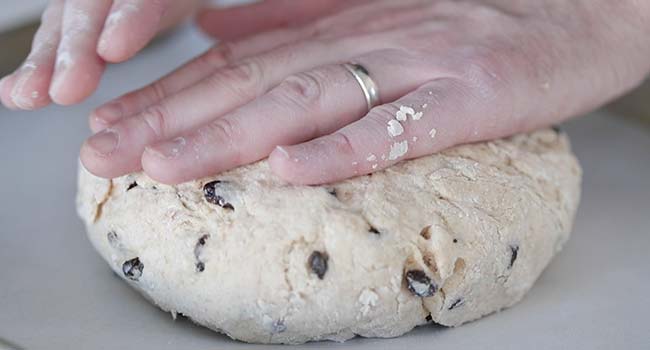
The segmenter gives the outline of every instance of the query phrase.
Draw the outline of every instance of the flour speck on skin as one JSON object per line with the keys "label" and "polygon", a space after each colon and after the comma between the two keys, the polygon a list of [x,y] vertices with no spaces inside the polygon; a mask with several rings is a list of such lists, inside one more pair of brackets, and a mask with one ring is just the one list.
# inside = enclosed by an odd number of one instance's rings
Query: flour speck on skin
{"label": "flour speck on skin", "polygon": [[33,100],[25,96],[25,86],[27,82],[31,79],[37,67],[34,63],[30,61],[26,61],[20,69],[20,79],[17,80],[10,94],[10,97],[16,106],[23,108],[30,109],[34,107]]}
{"label": "flour speck on skin", "polygon": [[416,142],[418,138],[417,136],[414,136],[412,139],[413,142]]}
{"label": "flour speck on skin", "polygon": [[372,167],[373,171],[375,169],[377,169],[378,165],[379,164],[373,164]]}
{"label": "flour speck on skin", "polygon": [[66,9],[66,23],[57,52],[56,68],[59,70],[65,70],[73,64],[72,49],[71,42],[75,40],[75,39],[84,35],[92,29],[90,17],[86,12],[77,8],[73,8],[68,13]]}
{"label": "flour speck on skin", "polygon": [[433,128],[429,131],[429,135],[432,139],[436,137],[437,131],[435,128]]}
{"label": "flour speck on skin", "polygon": [[369,154],[369,156],[365,159],[370,162],[377,160],[376,159],[378,158],[373,154]]}
{"label": "flour speck on skin", "polygon": [[416,112],[412,107],[404,106],[400,106],[399,110],[396,114],[396,119],[399,121],[405,121],[407,120],[409,116],[415,121],[419,120],[422,118],[423,114],[422,112]]}
{"label": "flour speck on skin", "polygon": [[100,45],[101,46],[107,45],[112,32],[112,31],[116,29],[118,24],[129,18],[131,14],[139,12],[141,8],[138,4],[138,2],[134,3],[126,3],[121,6],[118,10],[111,13],[106,20],[105,25],[105,29],[108,36],[102,35]]}
{"label": "flour speck on skin", "polygon": [[400,110],[407,114],[413,115],[414,113],[415,115],[415,110],[413,108],[406,106],[402,106],[401,105]]}
{"label": "flour speck on skin", "polygon": [[426,103],[421,106],[422,109],[426,109],[428,106],[428,104]]}
{"label": "flour speck on skin", "polygon": [[56,63],[57,69],[65,69],[69,67],[73,64],[73,60],[71,55],[69,51],[62,51],[57,54],[57,58]]}
{"label": "flour speck on skin", "polygon": [[405,155],[408,151],[408,141],[405,140],[400,142],[396,142],[392,145],[391,146],[389,155],[388,159],[391,160],[395,160]]}
{"label": "flour speck on skin", "polygon": [[404,112],[400,109],[396,114],[396,120],[401,121],[405,121],[407,120],[407,116],[405,112]]}
{"label": "flour speck on skin", "polygon": [[394,119],[391,119],[388,123],[387,129],[389,134],[391,137],[395,137],[401,135],[404,131],[404,129],[400,123],[400,122]]}
{"label": "flour speck on skin", "polygon": [[177,157],[186,145],[188,143],[184,137],[178,137],[171,141],[175,144],[174,145],[171,150],[172,156],[173,157]]}

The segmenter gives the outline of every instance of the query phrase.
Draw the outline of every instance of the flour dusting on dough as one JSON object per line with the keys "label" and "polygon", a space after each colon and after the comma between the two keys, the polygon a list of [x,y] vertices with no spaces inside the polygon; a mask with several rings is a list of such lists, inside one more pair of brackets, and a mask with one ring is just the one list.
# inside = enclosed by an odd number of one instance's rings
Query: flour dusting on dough
{"label": "flour dusting on dough", "polygon": [[369,289],[364,289],[360,295],[358,301],[361,305],[360,311],[362,316],[366,316],[369,311],[372,307],[376,306],[379,299],[379,296],[373,291]]}

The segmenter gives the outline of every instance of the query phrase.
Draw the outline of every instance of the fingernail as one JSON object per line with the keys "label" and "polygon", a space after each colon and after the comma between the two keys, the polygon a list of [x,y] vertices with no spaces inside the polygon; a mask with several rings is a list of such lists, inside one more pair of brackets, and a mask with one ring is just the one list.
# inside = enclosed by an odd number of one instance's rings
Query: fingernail
{"label": "fingernail", "polygon": [[95,120],[102,124],[109,125],[113,123],[121,118],[123,114],[123,110],[121,104],[114,102],[98,107],[94,112],[95,116]]}
{"label": "fingernail", "polygon": [[61,85],[65,82],[68,69],[75,63],[69,51],[61,51],[58,52],[51,84],[49,91],[50,96],[55,97],[61,92]]}
{"label": "fingernail", "polygon": [[173,141],[163,142],[158,144],[152,147],[147,147],[146,151],[157,157],[166,159],[175,158],[181,154],[185,147],[187,143],[186,139],[182,137],[177,138],[172,140]]}
{"label": "fingernail", "polygon": [[107,156],[114,152],[118,148],[119,142],[119,135],[116,130],[110,129],[106,129],[88,139],[87,144],[97,153],[102,156]]}
{"label": "fingernail", "polygon": [[280,146],[276,146],[276,150],[279,151],[277,152],[286,158],[289,159],[290,157],[288,152],[284,147]]}
{"label": "fingernail", "polygon": [[301,160],[299,158],[295,157],[292,158],[288,151],[285,147],[281,146],[276,146],[276,149],[280,155],[281,155],[286,159],[291,161],[295,163],[297,163]]}

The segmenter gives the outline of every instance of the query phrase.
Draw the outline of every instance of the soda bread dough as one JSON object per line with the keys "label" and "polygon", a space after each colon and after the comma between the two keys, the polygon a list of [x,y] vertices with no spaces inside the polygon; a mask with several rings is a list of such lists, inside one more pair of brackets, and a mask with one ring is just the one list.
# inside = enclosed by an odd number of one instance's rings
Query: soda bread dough
{"label": "soda bread dough", "polygon": [[396,337],[427,321],[454,327],[517,303],[569,237],[579,198],[581,171],[565,135],[552,129],[502,140],[463,146],[400,164],[383,171],[326,186],[291,186],[274,177],[265,160],[206,179],[173,186],[159,184],[139,173],[108,180],[98,178],[81,169],[79,182],[78,211],[87,226],[89,240],[117,274],[162,309],[187,316],[195,322],[239,340],[260,343],[297,343],[325,339],[342,341],[358,335],[366,337]]}

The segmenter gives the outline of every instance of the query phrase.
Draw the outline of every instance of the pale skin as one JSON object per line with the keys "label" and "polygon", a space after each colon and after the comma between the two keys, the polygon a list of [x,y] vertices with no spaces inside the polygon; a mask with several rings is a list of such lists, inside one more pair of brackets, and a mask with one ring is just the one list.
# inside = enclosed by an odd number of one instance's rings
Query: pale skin
{"label": "pale skin", "polygon": [[[173,184],[208,176],[269,157],[270,168],[282,179],[298,184],[322,184],[380,170],[398,162],[438,152],[454,145],[493,139],[548,126],[593,109],[638,85],[650,71],[650,1],[550,0],[531,1],[517,0],[452,1],[448,0],[325,0],[315,1],[269,0],[259,4],[200,12],[199,26],[224,42],[152,84],[102,105],[89,116],[94,135],[83,144],[80,158],[88,170],[99,176],[110,178],[141,170],[158,181]],[[189,13],[189,2],[154,0],[54,0],[47,11],[26,64],[0,82],[0,97],[7,108],[36,109],[52,103],[69,104],[80,102],[94,91],[107,62],[121,62],[133,56],[164,27]],[[368,112],[360,86],[341,64],[352,61],[365,66],[379,87],[381,104]],[[403,131],[392,122],[390,133],[386,128],[404,106],[422,114],[399,122]],[[134,4],[122,17],[113,13]],[[402,152],[390,153],[399,144]]]}

